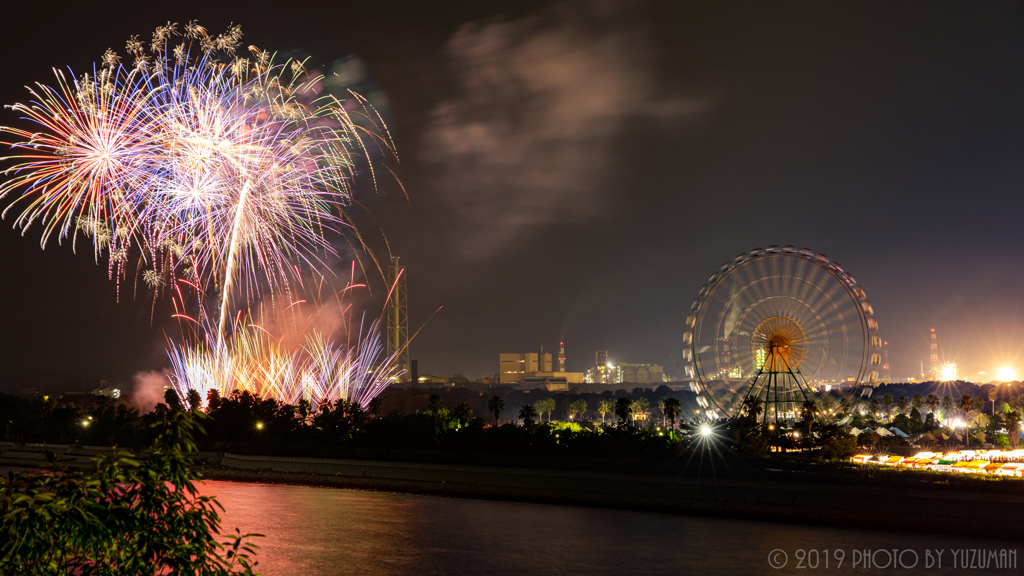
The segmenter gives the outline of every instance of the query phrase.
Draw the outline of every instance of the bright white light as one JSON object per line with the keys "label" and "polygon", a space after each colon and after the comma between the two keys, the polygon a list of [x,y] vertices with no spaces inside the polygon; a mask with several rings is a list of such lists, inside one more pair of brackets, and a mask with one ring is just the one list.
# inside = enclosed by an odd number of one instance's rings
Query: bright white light
{"label": "bright white light", "polygon": [[955,363],[947,363],[942,365],[940,373],[942,381],[951,381],[956,380],[957,376],[957,367]]}
{"label": "bright white light", "polygon": [[711,434],[711,430],[709,426],[705,424],[701,426],[700,431],[703,436],[708,436]]}
{"label": "bright white light", "polygon": [[1014,380],[1015,374],[1013,368],[1009,367],[1003,367],[998,370],[997,375],[999,380],[1004,381],[1010,381]]}

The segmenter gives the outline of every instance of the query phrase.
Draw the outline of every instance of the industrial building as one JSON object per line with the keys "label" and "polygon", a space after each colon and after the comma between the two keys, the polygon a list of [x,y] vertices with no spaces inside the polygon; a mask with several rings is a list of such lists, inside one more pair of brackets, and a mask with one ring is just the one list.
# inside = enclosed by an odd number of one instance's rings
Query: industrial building
{"label": "industrial building", "polygon": [[541,351],[540,353],[531,352],[521,353],[500,353],[499,358],[499,364],[500,384],[512,384],[520,382],[525,376],[535,374],[539,372],[551,372],[552,354]]}
{"label": "industrial building", "polygon": [[660,384],[667,381],[664,375],[664,370],[662,366],[651,364],[631,364],[623,363],[618,365],[621,376],[621,382],[626,383],[649,384]]}
{"label": "industrial building", "polygon": [[649,384],[660,384],[667,381],[665,377],[663,366],[651,364],[641,364],[621,363],[617,365],[609,361],[607,351],[600,350],[595,353],[595,366],[587,371],[585,379],[587,383],[610,385],[624,383]]}
{"label": "industrial building", "polygon": [[552,370],[552,354],[544,351],[542,346],[539,353],[530,352],[520,353],[499,353],[499,384],[509,384],[534,383],[548,379],[553,382],[562,379],[568,384],[579,384],[584,382],[584,373],[564,372],[564,344],[560,343],[558,371]]}

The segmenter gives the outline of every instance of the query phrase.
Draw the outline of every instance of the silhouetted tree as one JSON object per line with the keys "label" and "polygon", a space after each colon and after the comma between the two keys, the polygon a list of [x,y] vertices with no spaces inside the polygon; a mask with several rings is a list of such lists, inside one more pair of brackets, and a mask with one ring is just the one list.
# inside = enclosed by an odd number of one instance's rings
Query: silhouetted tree
{"label": "silhouetted tree", "polygon": [[374,397],[371,401],[369,405],[369,412],[375,416],[373,417],[379,418],[383,410],[383,401],[378,397]]}
{"label": "silhouetted tree", "polygon": [[537,410],[531,405],[528,404],[521,407],[519,414],[519,418],[523,420],[524,427],[529,428],[531,427],[534,421],[538,416]]}
{"label": "silhouetted tree", "polygon": [[954,406],[954,402],[952,398],[948,395],[941,398],[940,404],[943,411],[943,414],[947,420],[949,419]]}
{"label": "silhouetted tree", "polygon": [[494,414],[495,424],[499,423],[499,417],[505,406],[503,399],[500,396],[496,395],[489,399],[487,405],[490,412]]}
{"label": "silhouetted tree", "polygon": [[164,396],[164,400],[168,407],[171,411],[177,410],[181,408],[180,400],[177,393],[174,388],[169,388],[165,390]]}
{"label": "silhouetted tree", "polygon": [[910,404],[910,400],[904,396],[900,396],[896,401],[897,412],[900,414],[906,414],[909,408]]}
{"label": "silhouetted tree", "polygon": [[473,417],[473,412],[471,407],[466,402],[459,402],[456,406],[451,415],[459,422],[460,427],[465,427]]}
{"label": "silhouetted tree", "polygon": [[812,427],[817,415],[818,410],[817,403],[813,400],[807,400],[802,404],[801,411],[801,416],[807,427],[808,435],[807,433],[809,443],[813,437],[812,434]]}
{"label": "silhouetted tree", "polygon": [[614,412],[620,419],[620,425],[625,425],[633,411],[633,402],[627,397],[616,398]]}
{"label": "silhouetted tree", "polygon": [[207,409],[208,413],[218,410],[221,406],[222,400],[218,390],[216,388],[212,388],[208,391],[207,398]]}
{"label": "silhouetted tree", "polygon": [[440,395],[436,394],[430,394],[428,402],[428,409],[432,414],[437,415],[444,409],[444,403],[443,399]]}
{"label": "silhouetted tree", "polygon": [[669,397],[664,399],[663,411],[673,427],[675,427],[676,418],[681,412],[681,404],[678,398],[673,397]]}
{"label": "silhouetted tree", "polygon": [[762,400],[756,396],[751,395],[746,397],[745,397],[742,403],[742,412],[749,416],[755,423],[763,411]]}
{"label": "silhouetted tree", "polygon": [[578,420],[586,412],[587,408],[587,401],[583,399],[580,399],[570,402],[569,407],[569,414],[576,417]]}
{"label": "silhouetted tree", "polygon": [[1021,427],[1021,413],[1015,410],[1012,410],[1005,415],[1005,425],[1007,430],[1009,443],[1012,449],[1016,450],[1019,442],[1019,434]]}
{"label": "silhouetted tree", "polygon": [[189,410],[193,411],[197,411],[201,408],[202,400],[201,395],[194,389],[189,389],[189,390],[186,396],[186,402]]}
{"label": "silhouetted tree", "polygon": [[920,411],[920,410],[925,404],[925,398],[922,394],[918,393],[913,395],[911,402],[912,407]]}

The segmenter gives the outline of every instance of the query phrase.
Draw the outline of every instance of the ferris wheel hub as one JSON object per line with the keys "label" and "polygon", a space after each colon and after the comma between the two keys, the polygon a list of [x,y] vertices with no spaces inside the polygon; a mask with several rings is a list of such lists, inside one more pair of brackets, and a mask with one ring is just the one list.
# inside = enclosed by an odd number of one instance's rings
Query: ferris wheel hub
{"label": "ferris wheel hub", "polygon": [[799,322],[791,318],[782,316],[772,316],[761,321],[752,333],[751,344],[755,349],[755,356],[764,359],[760,368],[766,371],[773,372],[796,371],[805,354],[805,333]]}

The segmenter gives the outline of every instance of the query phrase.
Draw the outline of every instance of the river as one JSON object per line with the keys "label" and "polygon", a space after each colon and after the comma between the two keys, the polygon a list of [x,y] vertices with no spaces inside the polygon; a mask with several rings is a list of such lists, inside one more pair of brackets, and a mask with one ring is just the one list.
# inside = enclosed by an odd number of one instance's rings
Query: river
{"label": "river", "polygon": [[[896,549],[899,574],[954,574],[953,561],[966,559],[971,553],[955,552],[966,548],[1017,551],[1017,542],[877,531],[853,530],[760,522],[536,504],[449,498],[282,485],[205,481],[200,492],[216,496],[226,509],[222,516],[224,530],[260,533],[257,569],[265,575],[310,576],[345,574],[449,574],[454,575],[523,574],[672,574],[731,575],[754,574],[803,574],[818,570],[842,574],[884,572],[876,566],[892,565],[891,550]],[[774,570],[769,563],[786,564],[782,570]],[[826,569],[825,549],[830,560]]]}

